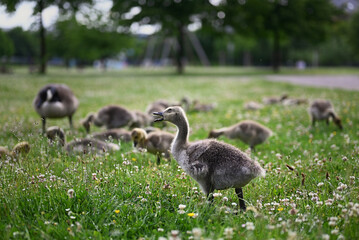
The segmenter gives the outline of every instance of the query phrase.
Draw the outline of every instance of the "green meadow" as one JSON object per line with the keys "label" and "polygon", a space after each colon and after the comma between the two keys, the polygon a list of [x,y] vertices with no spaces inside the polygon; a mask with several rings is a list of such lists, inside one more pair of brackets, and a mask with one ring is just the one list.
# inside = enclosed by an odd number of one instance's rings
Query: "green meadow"
{"label": "green meadow", "polygon": [[[192,67],[182,76],[173,74],[174,69],[146,69],[130,68],[119,71],[99,71],[86,69],[80,71],[51,68],[46,76],[29,74],[25,68],[15,68],[13,74],[0,75],[0,146],[7,146],[10,150],[17,142],[28,141],[31,147],[30,154],[13,159],[0,159],[0,239],[344,239],[359,239],[359,93],[352,91],[305,87],[266,81],[263,76],[271,72],[267,69],[245,68],[196,68]],[[108,104],[119,104],[129,109],[145,111],[148,104],[158,99],[178,101],[185,96],[206,103],[217,103],[216,109],[210,112],[187,112],[191,130],[190,141],[207,138],[209,130],[231,125],[246,119],[257,121],[271,129],[275,133],[267,142],[256,147],[256,152],[248,153],[266,169],[266,177],[255,179],[242,189],[248,210],[244,213],[239,212],[238,199],[233,189],[217,191],[213,202],[209,203],[194,180],[183,172],[174,159],[170,161],[164,160],[157,166],[155,156],[134,150],[131,143],[120,143],[120,151],[103,155],[69,155],[59,147],[51,145],[41,133],[41,120],[33,109],[32,102],[38,90],[47,83],[65,83],[72,89],[81,103],[74,117],[75,129],[71,132],[67,119],[48,119],[47,126],[61,126],[66,132],[68,141],[77,137],[86,137],[85,131],[79,123],[82,118]],[[265,105],[262,109],[255,111],[246,110],[243,104],[249,101],[261,102],[264,96],[279,96],[285,93],[293,98],[330,99],[343,122],[344,129],[340,131],[333,123],[320,122],[312,129],[306,105],[285,106],[281,105]],[[283,74],[359,74],[355,69],[316,69],[299,72],[284,68]],[[230,143],[245,152],[249,147],[239,140],[230,140],[223,137],[218,140]],[[165,130],[175,133],[176,129],[169,123]],[[103,130],[93,126],[92,131]],[[73,191],[73,196],[69,196],[68,190]]]}

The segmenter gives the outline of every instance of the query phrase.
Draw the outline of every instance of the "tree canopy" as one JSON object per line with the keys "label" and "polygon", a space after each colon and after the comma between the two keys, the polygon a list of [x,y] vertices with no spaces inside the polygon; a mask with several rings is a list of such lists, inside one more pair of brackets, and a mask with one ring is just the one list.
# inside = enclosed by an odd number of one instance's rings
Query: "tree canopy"
{"label": "tree canopy", "polygon": [[36,2],[33,12],[34,15],[39,14],[39,27],[40,39],[39,43],[40,47],[40,73],[44,74],[46,73],[47,59],[46,35],[45,30],[43,23],[42,14],[43,10],[52,5],[58,6],[61,11],[67,13],[72,12],[76,12],[82,4],[92,4],[94,0],[0,0],[0,5],[5,5],[7,12],[14,12],[19,4],[23,2]]}
{"label": "tree canopy", "polygon": [[324,41],[326,36],[326,32],[336,12],[334,7],[329,0],[272,0],[268,1],[258,0],[239,0],[226,0],[220,7],[224,12],[223,22],[225,26],[231,26],[236,32],[255,37],[257,38],[262,37],[271,38],[273,46],[273,54],[272,65],[274,70],[278,70],[280,65],[281,45],[281,41],[287,41],[290,37],[317,44]]}
{"label": "tree canopy", "polygon": [[113,1],[112,13],[112,17],[118,20],[118,23],[128,27],[129,28],[132,24],[137,23],[141,25],[150,24],[160,26],[161,34],[165,36],[173,36],[177,38],[176,63],[178,73],[183,73],[185,52],[184,48],[185,42],[184,38],[189,24],[195,23],[200,24],[202,20],[209,17],[215,10],[208,0],[128,0],[124,0],[122,1]]}
{"label": "tree canopy", "polygon": [[69,19],[61,20],[56,23],[54,29],[49,33],[50,45],[50,53],[55,56],[62,57],[66,60],[75,59],[81,62],[88,62],[100,59],[103,59],[117,55],[120,51],[126,47],[129,47],[131,43],[130,37],[119,33],[95,28],[91,28],[85,25],[78,23],[74,16]]}

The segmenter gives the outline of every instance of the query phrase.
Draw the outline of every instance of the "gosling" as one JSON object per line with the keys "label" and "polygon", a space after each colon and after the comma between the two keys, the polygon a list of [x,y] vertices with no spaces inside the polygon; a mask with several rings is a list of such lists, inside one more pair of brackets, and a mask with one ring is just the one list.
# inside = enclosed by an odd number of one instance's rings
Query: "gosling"
{"label": "gosling", "polygon": [[207,112],[211,111],[216,108],[217,104],[215,103],[202,103],[198,100],[196,99],[192,101],[187,97],[183,97],[181,100],[181,105],[186,112],[192,111],[193,112]]}
{"label": "gosling", "polygon": [[136,128],[132,130],[131,135],[134,145],[134,147],[142,148],[143,149],[147,149],[148,152],[153,154],[157,156],[157,164],[160,164],[162,154],[166,159],[170,160],[170,150],[171,144],[175,136],[173,134],[163,131],[158,131],[150,132],[148,135],[144,129]]}
{"label": "gosling", "polygon": [[239,123],[232,126],[210,131],[208,138],[217,138],[222,135],[226,136],[227,138],[234,139],[238,138],[245,143],[249,145],[252,151],[255,151],[255,146],[264,142],[273,134],[271,130],[257,122],[249,120],[244,120]]}
{"label": "gosling", "polygon": [[312,126],[314,127],[316,122],[317,121],[325,120],[328,126],[330,118],[332,118],[334,123],[342,130],[343,128],[341,120],[337,115],[334,110],[334,108],[332,104],[329,100],[324,100],[320,99],[312,102],[309,108],[309,113],[311,117],[312,122]]}
{"label": "gosling", "polygon": [[258,110],[263,108],[263,105],[257,102],[252,101],[248,101],[250,102],[246,102],[244,105],[244,108],[247,110]]}
{"label": "gosling", "polygon": [[167,108],[171,106],[180,106],[181,104],[182,103],[177,103],[166,101],[168,100],[159,99],[148,105],[145,112],[149,115],[151,116],[153,112],[163,111]]}
{"label": "gosling", "polygon": [[218,140],[209,139],[193,142],[188,142],[189,128],[188,120],[184,111],[181,107],[169,107],[163,112],[156,112],[152,114],[155,116],[155,121],[167,121],[172,123],[177,126],[177,134],[171,145],[171,153],[183,170],[198,182],[203,192],[212,200],[214,195],[210,194],[215,190],[221,190],[230,188],[234,188],[239,200],[240,210],[246,211],[246,206],[243,197],[242,187],[246,185],[253,179],[259,176],[265,176],[265,170],[255,161],[251,159],[243,152],[231,145],[217,141]]}
{"label": "gosling", "polygon": [[15,158],[19,156],[23,156],[27,155],[30,151],[30,145],[28,142],[24,141],[25,142],[20,142],[14,146],[12,150],[10,152],[7,147],[0,146],[0,159],[4,159],[8,157],[13,158]]}
{"label": "gosling", "polygon": [[288,98],[288,95],[286,94],[281,95],[283,96],[277,97],[266,97],[262,99],[263,103],[268,105],[272,104],[276,104],[281,103],[286,99]]}
{"label": "gosling", "polygon": [[48,139],[53,143],[58,139],[60,146],[64,148],[68,153],[76,154],[77,153],[82,153],[86,154],[89,153],[102,154],[106,152],[112,151],[116,151],[120,149],[118,145],[111,143],[109,143],[96,139],[85,138],[81,139],[76,139],[68,143],[66,141],[65,132],[60,127],[54,126],[48,128],[46,132]]}
{"label": "gosling", "polygon": [[137,111],[131,111],[121,106],[115,105],[109,105],[102,108],[96,113],[90,113],[83,121],[82,119],[82,124],[88,134],[90,131],[90,126],[93,122],[98,127],[104,126],[108,129],[119,128],[127,126],[131,128],[136,127],[143,127],[148,125],[151,121],[150,117]]}
{"label": "gosling", "polygon": [[69,121],[70,127],[73,128],[72,118],[78,107],[79,102],[71,90],[67,85],[61,84],[49,84],[40,89],[33,102],[33,105],[36,111],[40,116],[42,120],[42,131],[44,135],[46,127],[46,118],[61,118],[68,117]]}
{"label": "gosling", "polygon": [[116,140],[126,142],[130,142],[131,140],[131,132],[125,129],[119,128],[115,128],[117,129],[111,129],[101,132],[91,134],[90,137],[104,141],[111,140]]}

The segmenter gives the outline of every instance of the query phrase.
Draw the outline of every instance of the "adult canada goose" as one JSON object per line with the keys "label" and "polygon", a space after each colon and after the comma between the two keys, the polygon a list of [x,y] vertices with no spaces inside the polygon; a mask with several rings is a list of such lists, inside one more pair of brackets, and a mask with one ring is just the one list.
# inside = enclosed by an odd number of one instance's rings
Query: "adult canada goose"
{"label": "adult canada goose", "polygon": [[30,145],[28,142],[24,141],[25,142],[20,142],[14,146],[12,150],[10,152],[7,147],[0,146],[0,159],[3,158],[3,159],[7,157],[14,158],[20,155],[25,155],[29,153],[30,151]]}
{"label": "adult canada goose", "polygon": [[125,142],[130,142],[131,140],[131,132],[125,129],[119,128],[115,128],[117,129],[109,129],[105,131],[101,132],[94,133],[90,135],[91,138],[95,138],[103,141],[110,140],[117,140]]}
{"label": "adult canada goose", "polygon": [[49,127],[46,132],[46,134],[50,141],[54,142],[57,138],[59,143],[67,152],[72,153],[94,153],[101,154],[105,152],[112,151],[116,151],[120,149],[118,145],[112,143],[108,143],[97,139],[86,138],[80,139],[76,139],[68,143],[66,143],[66,139],[65,132],[60,127],[54,126],[53,127]]}
{"label": "adult canada goose", "polygon": [[159,165],[162,154],[166,159],[170,159],[170,150],[171,144],[175,136],[173,134],[163,131],[158,131],[150,132],[148,135],[144,129],[136,128],[134,128],[131,133],[131,136],[135,147],[141,148],[143,149],[147,149],[148,152],[153,154],[157,156],[157,165],[158,163]]}
{"label": "adult canada goose", "polygon": [[189,126],[185,113],[181,107],[169,107],[163,112],[157,112],[153,113],[155,117],[155,121],[167,121],[177,125],[177,133],[175,138],[172,143],[171,149],[171,153],[183,170],[199,183],[204,193],[208,196],[215,190],[219,190],[231,188],[235,188],[235,191],[238,197],[241,210],[245,211],[246,207],[243,198],[243,193],[242,188],[246,185],[253,179],[258,176],[265,176],[265,170],[255,161],[251,159],[244,153],[233,146],[213,139],[209,139],[193,142],[188,142]]}
{"label": "adult canada goose", "polygon": [[262,99],[264,100],[262,100],[264,104],[277,104],[283,102],[286,98],[287,100],[288,96],[287,94],[283,94],[282,96],[278,97],[266,97]]}
{"label": "adult canada goose", "polygon": [[72,117],[75,112],[78,108],[79,102],[69,87],[64,84],[49,84],[40,89],[34,100],[33,105],[36,111],[40,116],[42,120],[42,127],[43,133],[45,133],[46,125],[46,118],[59,118],[68,117],[71,129],[73,126],[72,121]]}
{"label": "adult canada goose", "polygon": [[129,126],[130,128],[137,127],[143,127],[150,123],[150,118],[144,114],[137,111],[131,111],[121,106],[115,105],[110,105],[103,107],[96,113],[90,113],[83,121],[82,119],[82,124],[85,128],[88,134],[90,131],[90,126],[92,122],[99,127],[104,126],[108,129],[119,128],[126,126]]}
{"label": "adult canada goose", "polygon": [[332,118],[334,123],[342,130],[343,128],[341,121],[341,120],[337,115],[334,110],[334,108],[332,104],[329,100],[325,100],[319,99],[312,102],[309,108],[309,112],[312,120],[312,126],[315,126],[315,122],[317,121],[326,120],[326,123],[329,124],[329,119]]}
{"label": "adult canada goose", "polygon": [[244,120],[232,126],[210,131],[209,138],[217,138],[222,135],[226,136],[227,138],[234,139],[238,138],[250,146],[251,150],[255,151],[255,146],[262,143],[269,137],[272,135],[272,131],[266,127],[257,122],[249,120]]}

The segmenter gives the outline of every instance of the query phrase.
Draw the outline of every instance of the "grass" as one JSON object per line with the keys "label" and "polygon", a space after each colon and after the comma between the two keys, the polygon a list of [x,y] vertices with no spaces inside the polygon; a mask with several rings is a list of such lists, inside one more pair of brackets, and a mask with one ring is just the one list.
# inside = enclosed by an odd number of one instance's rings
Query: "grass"
{"label": "grass", "polygon": [[[358,172],[359,150],[358,138],[359,134],[359,93],[352,91],[334,90],[296,86],[283,83],[273,83],[262,80],[266,70],[225,68],[190,68],[188,74],[181,76],[174,75],[171,69],[146,70],[138,69],[104,72],[85,70],[81,72],[51,69],[47,76],[30,75],[23,69],[15,69],[14,75],[0,75],[0,145],[12,147],[19,141],[28,141],[32,148],[27,156],[13,160],[1,159],[0,172],[0,235],[4,239],[156,239],[162,237],[171,238],[171,231],[178,230],[180,238],[241,239],[359,239],[359,176]],[[215,197],[214,203],[209,205],[195,182],[180,169],[175,161],[164,161],[157,166],[155,156],[133,151],[131,144],[121,143],[121,151],[103,156],[72,156],[55,147],[49,145],[46,139],[40,135],[41,121],[32,107],[32,100],[40,87],[49,82],[60,82],[69,85],[81,102],[74,118],[76,130],[71,133],[66,119],[48,120],[48,126],[57,125],[65,129],[68,134],[67,139],[86,136],[78,121],[91,111],[95,111],[104,105],[113,103],[144,111],[149,103],[159,98],[177,101],[185,95],[206,102],[216,102],[219,106],[211,113],[188,113],[191,130],[190,141],[206,138],[210,129],[234,124],[243,119],[253,119],[271,128],[276,133],[267,143],[260,145],[251,156],[260,162],[267,172],[266,178],[254,180],[243,189],[248,208],[248,212],[236,214],[238,201],[233,189],[215,192],[223,195]],[[306,106],[290,106],[273,105],[254,112],[244,111],[243,104],[247,101],[261,101],[263,96],[278,95],[285,93],[292,97],[321,98],[331,99],[344,123],[344,130],[340,131],[332,124],[319,123],[316,128],[311,128]],[[307,74],[347,72],[343,69],[335,70],[310,70]],[[221,138],[243,150],[248,148],[243,142]],[[184,214],[179,213],[180,204],[185,205]],[[74,197],[70,198],[67,192],[74,189]],[[293,171],[287,168],[286,164],[295,167]],[[349,74],[356,74],[357,70],[350,70]],[[172,125],[167,131],[175,131]]]}

